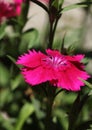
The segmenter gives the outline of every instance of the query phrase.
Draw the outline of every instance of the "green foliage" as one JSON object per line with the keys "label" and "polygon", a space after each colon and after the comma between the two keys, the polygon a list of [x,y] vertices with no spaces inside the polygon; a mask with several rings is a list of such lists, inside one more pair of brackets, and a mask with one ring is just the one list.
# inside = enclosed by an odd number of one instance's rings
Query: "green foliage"
{"label": "green foliage", "polygon": [[5,30],[6,24],[4,22],[0,28],[0,40],[4,37],[6,33],[5,34]]}
{"label": "green foliage", "polygon": [[69,126],[68,130],[73,130],[77,127],[75,127],[76,123],[76,119],[77,120],[81,110],[84,105],[84,104],[86,101],[88,97],[88,95],[87,93],[84,97],[83,96],[81,100],[80,94],[81,93],[79,93],[76,99],[71,108],[69,115]]}
{"label": "green foliage", "polygon": [[34,111],[34,109],[33,105],[29,103],[25,103],[25,104],[21,109],[21,110],[19,114],[19,118],[18,116],[17,122],[15,128],[15,130],[22,130],[22,127],[24,123],[30,115],[32,115]]}
{"label": "green foliage", "polygon": [[8,69],[4,64],[0,63],[0,83],[3,87],[4,86],[8,85],[10,77],[10,74]]}
{"label": "green foliage", "polygon": [[90,88],[92,89],[92,84],[87,81],[86,81],[82,79],[79,80],[82,80],[85,84],[86,85]]}
{"label": "green foliage", "polygon": [[38,31],[35,29],[30,29],[28,30],[22,34],[22,37],[21,42],[19,46],[19,52],[22,53],[36,46],[37,46],[39,38],[38,40]]}
{"label": "green foliage", "polygon": [[71,5],[68,6],[63,8],[61,12],[63,13],[63,12],[71,10],[77,8],[86,7],[91,4],[92,4],[92,2],[82,2],[78,3]]}

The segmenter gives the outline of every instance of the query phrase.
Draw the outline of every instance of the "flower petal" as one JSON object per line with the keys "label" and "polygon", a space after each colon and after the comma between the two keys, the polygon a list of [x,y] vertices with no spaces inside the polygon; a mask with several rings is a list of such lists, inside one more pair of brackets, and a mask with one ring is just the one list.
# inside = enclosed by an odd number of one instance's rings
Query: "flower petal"
{"label": "flower petal", "polygon": [[23,0],[14,0],[16,5],[16,15],[20,15],[21,11],[21,7],[23,2]]}
{"label": "flower petal", "polygon": [[67,90],[76,91],[80,90],[81,86],[84,86],[84,83],[79,79],[81,78],[85,80],[89,78],[90,77],[84,69],[84,65],[80,61],[83,59],[84,55],[69,56],[63,55],[58,51],[57,50],[53,50],[47,49],[46,51],[47,55],[40,52],[36,52],[35,50],[31,51],[30,50],[28,54],[25,54],[18,58],[17,64],[20,64],[24,66],[23,70],[22,68],[22,73],[24,77],[26,82],[32,85],[36,85],[41,83],[49,81],[53,86],[60,87]]}
{"label": "flower petal", "polygon": [[61,87],[68,90],[76,91],[80,90],[80,86],[83,86],[85,84],[78,78],[81,78],[85,80],[89,78],[90,76],[84,71],[80,70],[73,65],[72,64],[71,68],[61,72],[58,74],[58,79],[57,86],[60,87]]}
{"label": "flower petal", "polygon": [[84,55],[80,54],[79,55],[71,56],[66,56],[66,58],[70,61],[75,61],[78,62],[76,61],[80,62],[84,57]]}
{"label": "flower petal", "polygon": [[55,50],[47,49],[46,52],[49,56],[55,56],[53,57],[60,56],[61,58],[62,55],[59,51]]}
{"label": "flower petal", "polygon": [[43,53],[39,52],[36,52],[34,49],[33,51],[29,51],[29,53],[27,54],[23,54],[25,55],[20,56],[16,63],[19,64],[23,65],[24,66],[34,68],[40,65],[41,65],[41,60],[43,56],[43,58],[46,57]]}
{"label": "flower petal", "polygon": [[28,69],[23,69],[22,73],[27,83],[29,83],[31,85],[36,85],[44,82],[49,81],[56,78],[56,77],[53,70],[48,70],[42,67],[38,67],[36,68],[32,70],[33,69],[27,70]]}

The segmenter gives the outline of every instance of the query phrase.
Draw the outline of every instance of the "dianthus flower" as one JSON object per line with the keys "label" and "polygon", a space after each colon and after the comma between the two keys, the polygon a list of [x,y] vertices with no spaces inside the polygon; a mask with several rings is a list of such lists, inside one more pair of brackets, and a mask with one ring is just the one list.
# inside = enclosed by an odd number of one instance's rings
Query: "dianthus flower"
{"label": "dianthus flower", "polygon": [[82,62],[81,64],[81,61],[84,57],[84,55],[80,55],[70,56],[61,54],[59,51],[55,50],[46,49],[46,54],[45,54],[39,51],[40,52],[36,52],[35,50],[29,52],[25,54],[20,56],[17,61],[16,64],[19,64],[23,66],[23,68],[21,70],[25,80],[28,84],[32,85],[32,86],[40,84],[44,82],[50,82],[53,86],[60,87],[67,90],[76,91],[80,90],[80,87],[85,85],[84,84],[80,79],[81,78],[85,80],[89,78],[90,77],[84,69],[84,66]]}
{"label": "dianthus flower", "polygon": [[21,5],[23,1],[24,0],[13,0],[15,1],[16,9],[16,14],[19,15],[20,15],[21,11]]}
{"label": "dianthus flower", "polygon": [[6,0],[0,0],[0,21],[1,23],[3,19],[6,18],[10,18],[15,16],[20,15],[21,11],[21,8],[22,0],[12,0],[12,2],[10,2]]}

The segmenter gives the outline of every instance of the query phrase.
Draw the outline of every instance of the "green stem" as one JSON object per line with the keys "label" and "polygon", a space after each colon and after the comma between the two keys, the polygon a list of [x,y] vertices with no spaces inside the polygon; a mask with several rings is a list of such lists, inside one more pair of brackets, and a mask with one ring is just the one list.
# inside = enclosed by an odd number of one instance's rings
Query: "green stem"
{"label": "green stem", "polygon": [[53,30],[53,39],[56,31],[56,30],[58,22],[61,16],[61,14],[59,14],[56,19]]}
{"label": "green stem", "polygon": [[60,93],[64,90],[62,89],[61,89],[55,94],[54,98]]}
{"label": "green stem", "polygon": [[75,130],[76,126],[76,123],[80,113],[81,112],[83,107],[85,104],[89,96],[87,95],[89,94],[86,94],[82,96],[80,91],[77,96],[77,97],[72,105],[72,106],[70,110],[69,117],[69,123],[68,130]]}
{"label": "green stem", "polygon": [[52,110],[53,100],[50,96],[47,100],[47,104],[46,113],[46,117],[45,130],[51,130],[53,126],[52,119]]}
{"label": "green stem", "polygon": [[[58,24],[59,19],[61,17],[61,14],[60,14],[56,17],[56,20],[54,20],[54,22],[50,22],[49,44],[48,44],[48,48],[52,49],[53,41],[54,41],[55,32],[56,32],[57,24]],[[49,19],[51,19],[49,18]],[[50,16],[49,16],[50,17]],[[55,23],[54,23],[55,22]]]}
{"label": "green stem", "polygon": [[52,48],[53,40],[53,25],[54,24],[50,23],[50,27],[49,38],[48,48],[52,49],[50,48]]}
{"label": "green stem", "polygon": [[54,99],[54,96],[56,92],[56,88],[55,88],[52,86],[47,86],[46,88],[47,92],[47,96],[46,99],[47,97],[46,108],[46,112],[45,125],[45,130],[49,130],[54,129],[53,127],[54,125],[52,121],[52,111]]}

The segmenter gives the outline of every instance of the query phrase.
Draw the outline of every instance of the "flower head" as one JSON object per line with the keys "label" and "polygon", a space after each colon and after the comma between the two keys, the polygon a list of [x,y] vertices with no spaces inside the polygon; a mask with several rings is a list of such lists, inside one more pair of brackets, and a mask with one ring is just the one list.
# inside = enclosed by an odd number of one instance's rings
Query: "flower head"
{"label": "flower head", "polygon": [[21,11],[21,5],[23,1],[24,0],[13,0],[15,1],[16,9],[16,14],[19,15],[20,15]]}
{"label": "flower head", "polygon": [[27,53],[19,57],[19,58],[16,63],[24,66],[24,68],[22,68],[22,73],[25,79],[25,81],[31,85],[37,85],[42,83],[45,82],[49,81],[53,86],[60,87],[67,90],[77,91],[81,89],[79,88],[85,84],[79,79],[81,78],[85,80],[89,78],[90,77],[84,70],[84,66],[81,62],[82,58],[83,60],[84,55],[68,56],[62,54],[58,51],[57,50],[53,50],[47,49],[45,54],[39,51],[40,52],[37,52],[34,50]]}
{"label": "flower head", "polygon": [[15,16],[20,15],[21,11],[21,8],[22,0],[13,0],[9,2],[10,1],[4,0],[0,0],[0,21],[1,23],[4,18],[10,18]]}

